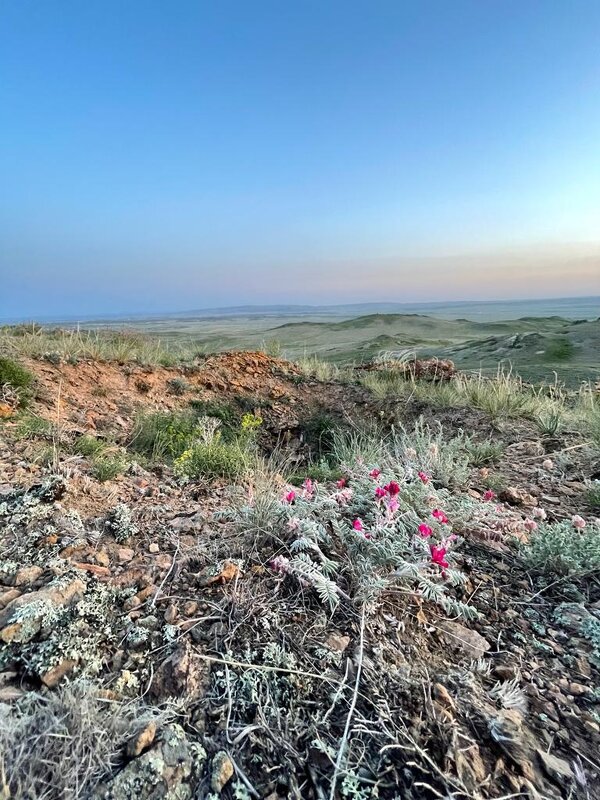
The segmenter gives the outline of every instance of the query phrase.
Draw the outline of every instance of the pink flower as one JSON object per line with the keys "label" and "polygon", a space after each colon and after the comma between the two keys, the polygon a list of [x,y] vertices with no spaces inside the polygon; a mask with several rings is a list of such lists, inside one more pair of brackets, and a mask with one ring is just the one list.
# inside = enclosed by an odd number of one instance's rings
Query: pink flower
{"label": "pink flower", "polygon": [[544,520],[545,520],[547,516],[546,512],[543,508],[539,507],[533,507],[532,512],[532,516],[537,519]]}
{"label": "pink flower", "polygon": [[387,490],[382,487],[377,487],[375,490],[375,497],[379,500],[385,497],[387,493],[386,491]]}
{"label": "pink flower", "polygon": [[400,491],[400,487],[398,483],[394,481],[389,482],[384,488],[390,495],[392,497],[396,496]]}
{"label": "pink flower", "polygon": [[449,565],[445,558],[447,551],[445,547],[432,545],[430,547],[431,557],[432,563],[439,565],[442,569],[442,574],[444,574],[444,570],[449,567]]}
{"label": "pink flower", "polygon": [[524,522],[524,526],[527,531],[531,532],[537,529],[538,528],[538,524],[533,519],[527,518]]}
{"label": "pink flower", "polygon": [[418,528],[419,534],[424,538],[426,538],[432,535],[432,528],[424,523],[421,523]]}
{"label": "pink flower", "polygon": [[380,475],[382,470],[375,468],[369,472],[369,476],[374,479],[377,479]]}
{"label": "pink flower", "polygon": [[311,499],[314,493],[314,485],[311,479],[307,478],[302,485],[304,491],[304,495],[306,499]]}
{"label": "pink flower", "polygon": [[398,509],[399,508],[399,504],[396,498],[392,497],[387,503],[387,506],[388,510],[391,514],[395,513]]}
{"label": "pink flower", "polygon": [[484,492],[483,496],[483,500],[488,502],[493,501],[496,497],[496,496],[495,492],[490,489],[489,489]]}
{"label": "pink flower", "polygon": [[419,479],[421,480],[423,484],[428,484],[428,483],[430,479],[428,475],[424,472],[419,470],[418,475]]}
{"label": "pink flower", "polygon": [[353,493],[352,488],[345,488],[335,493],[334,498],[340,505],[345,505],[352,499]]}
{"label": "pink flower", "polygon": [[364,532],[364,538],[367,540],[372,540],[372,534],[367,532]]}
{"label": "pink flower", "polygon": [[294,490],[290,490],[287,494],[284,495],[283,500],[285,502],[290,504],[293,503],[296,497],[296,493]]}
{"label": "pink flower", "polygon": [[284,556],[275,556],[269,563],[270,568],[275,572],[282,575],[288,573],[290,561]]}
{"label": "pink flower", "polygon": [[449,521],[447,517],[444,512],[438,509],[434,509],[433,513],[432,511],[432,516],[441,523],[444,524],[448,524]]}
{"label": "pink flower", "polygon": [[337,487],[341,489],[346,487],[347,483],[347,482],[345,478],[342,478],[337,481]]}
{"label": "pink flower", "polygon": [[352,525],[353,529],[360,532],[363,531],[364,528],[362,520],[360,518],[356,518],[353,522]]}
{"label": "pink flower", "polygon": [[586,527],[586,521],[579,515],[573,515],[571,519],[572,524],[575,528],[580,530]]}

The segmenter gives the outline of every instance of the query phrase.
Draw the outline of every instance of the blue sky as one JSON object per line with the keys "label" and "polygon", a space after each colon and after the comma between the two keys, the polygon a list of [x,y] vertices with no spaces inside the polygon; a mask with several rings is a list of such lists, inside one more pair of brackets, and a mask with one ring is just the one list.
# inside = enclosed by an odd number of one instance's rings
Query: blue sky
{"label": "blue sky", "polygon": [[2,0],[0,14],[0,317],[176,310],[247,303],[298,303],[467,299],[600,294],[600,2],[484,0],[361,2],[202,2]]}

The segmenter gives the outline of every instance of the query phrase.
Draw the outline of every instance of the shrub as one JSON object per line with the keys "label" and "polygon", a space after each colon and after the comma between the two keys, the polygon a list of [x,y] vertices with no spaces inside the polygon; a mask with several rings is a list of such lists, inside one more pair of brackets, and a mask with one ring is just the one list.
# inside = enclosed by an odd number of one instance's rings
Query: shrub
{"label": "shrub", "polygon": [[552,362],[559,361],[567,361],[571,359],[575,352],[575,347],[573,343],[570,339],[564,337],[560,338],[556,337],[549,340],[545,348],[544,355],[544,360]]}
{"label": "shrub", "polygon": [[197,434],[198,417],[190,411],[180,411],[178,412],[165,412],[141,413],[135,419],[130,446],[134,451],[156,461],[171,460],[178,457],[190,446]]}
{"label": "shrub", "polygon": [[306,417],[301,422],[301,427],[304,440],[314,455],[319,458],[331,452],[334,442],[336,431],[340,431],[340,425],[338,421],[334,416],[327,412],[322,410],[316,410]]}
{"label": "shrub", "polygon": [[224,440],[229,441],[235,438],[239,430],[240,416],[234,407],[228,403],[218,401],[198,399],[192,399],[189,406],[195,411],[197,416],[211,417],[219,420],[221,433]]}
{"label": "shrub", "polygon": [[167,387],[169,392],[177,396],[182,396],[189,388],[189,384],[182,378],[172,378],[167,381]]}
{"label": "shrub", "polygon": [[250,453],[238,443],[225,442],[217,432],[210,441],[199,441],[182,453],[174,462],[175,473],[185,478],[197,478],[201,477],[212,478],[219,477],[236,478],[248,471],[251,463]]}
{"label": "shrub", "polygon": [[527,566],[537,572],[580,577],[600,567],[600,526],[595,523],[589,523],[581,530],[576,529],[569,520],[553,523],[541,523],[538,529],[532,533],[529,542],[522,547],[522,556]]}
{"label": "shrub", "polygon": [[475,441],[471,438],[465,439],[465,448],[470,464],[477,467],[498,462],[504,450],[504,445],[499,442],[495,442],[490,439],[480,442]]}
{"label": "shrub", "polygon": [[12,360],[4,357],[0,357],[0,397],[4,386],[16,392],[18,399],[18,403],[22,408],[26,405],[31,396],[31,389],[34,379],[33,374]]}
{"label": "shrub", "polygon": [[416,422],[412,430],[401,428],[399,433],[394,435],[389,446],[393,462],[404,466],[409,473],[414,474],[418,471],[424,471],[431,479],[445,487],[465,485],[468,475],[468,457],[465,450],[465,438],[462,431],[455,437],[447,439],[440,423],[432,429],[421,416]]}
{"label": "shrub", "polygon": [[[390,585],[407,584],[424,597],[437,603],[447,612],[473,618],[476,611],[450,595],[448,587],[461,585],[464,581],[462,574],[452,567],[452,552],[457,540],[445,515],[430,504],[432,497],[441,504],[444,498],[419,479],[407,482],[390,470],[373,469],[364,463],[347,465],[346,485],[329,490],[307,479],[300,490],[289,489],[279,501],[279,511],[271,509],[270,525],[279,525],[272,538],[279,551],[269,564],[276,573],[293,576],[303,586],[311,586],[323,602],[333,609],[344,599],[356,604],[371,603]],[[246,526],[248,513],[239,515],[239,525]]]}
{"label": "shrub", "polygon": [[78,454],[85,457],[92,457],[97,455],[103,451],[105,447],[104,443],[95,437],[87,434],[79,437],[74,444],[74,451]]}
{"label": "shrub", "polygon": [[54,425],[44,418],[31,414],[27,414],[20,417],[17,424],[16,431],[18,437],[24,439],[52,439],[54,429]]}
{"label": "shrub", "polygon": [[600,480],[596,480],[589,483],[586,492],[586,499],[589,505],[594,509],[600,509]]}
{"label": "shrub", "polygon": [[534,419],[540,433],[545,436],[555,436],[561,431],[563,424],[563,413],[557,409],[550,409],[539,413],[534,416]]}
{"label": "shrub", "polygon": [[92,462],[92,475],[98,480],[102,482],[115,479],[125,469],[125,464],[124,460],[118,457],[106,455],[95,456]]}

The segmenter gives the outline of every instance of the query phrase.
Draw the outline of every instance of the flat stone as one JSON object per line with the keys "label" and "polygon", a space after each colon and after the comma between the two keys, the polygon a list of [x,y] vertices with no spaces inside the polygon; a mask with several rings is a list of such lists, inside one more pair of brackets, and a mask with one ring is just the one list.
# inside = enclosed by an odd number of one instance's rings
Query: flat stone
{"label": "flat stone", "polygon": [[451,621],[446,621],[439,626],[449,644],[456,649],[461,650],[469,657],[475,659],[481,658],[489,650],[491,646],[487,640],[477,632],[464,626],[459,623]]}
{"label": "flat stone", "polygon": [[131,757],[137,757],[153,743],[156,735],[156,724],[151,721],[134,737],[127,743],[127,754]]}
{"label": "flat stone", "polygon": [[77,664],[77,660],[67,659],[63,659],[60,663],[42,675],[41,678],[42,682],[49,688],[54,688],[62,679],[64,677],[74,669]]}
{"label": "flat stone", "polygon": [[549,777],[556,781],[562,782],[573,778],[573,773],[569,763],[565,760],[555,756],[540,749],[539,748],[536,752],[544,770]]}
{"label": "flat stone", "polygon": [[23,567],[16,571],[14,581],[14,585],[18,587],[34,583],[40,576],[43,572],[42,567],[33,565],[27,567]]}

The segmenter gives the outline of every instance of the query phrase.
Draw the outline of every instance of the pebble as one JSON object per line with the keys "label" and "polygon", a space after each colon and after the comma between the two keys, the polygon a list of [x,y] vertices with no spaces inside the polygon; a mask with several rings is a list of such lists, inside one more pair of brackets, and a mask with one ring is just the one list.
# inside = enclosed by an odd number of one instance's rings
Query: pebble
{"label": "pebble", "polygon": [[149,545],[148,549],[149,553],[154,554],[156,554],[160,552],[160,548],[158,544],[159,543],[154,542]]}
{"label": "pebble", "polygon": [[218,751],[213,758],[211,774],[211,789],[215,792],[220,794],[224,787],[233,776],[234,772],[234,766],[228,754],[224,751]]}

